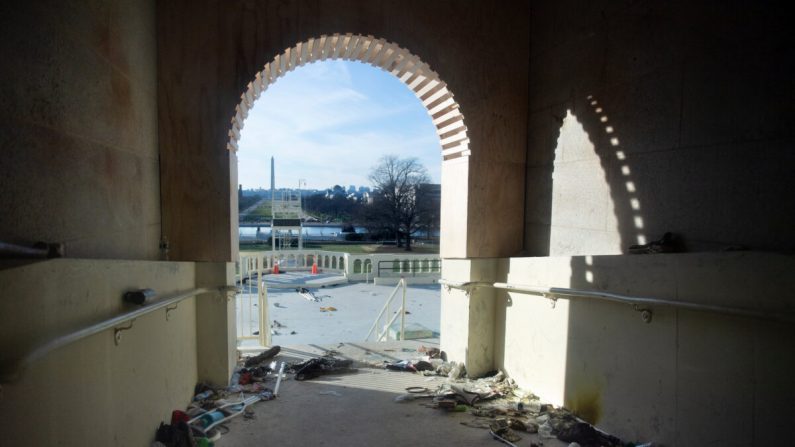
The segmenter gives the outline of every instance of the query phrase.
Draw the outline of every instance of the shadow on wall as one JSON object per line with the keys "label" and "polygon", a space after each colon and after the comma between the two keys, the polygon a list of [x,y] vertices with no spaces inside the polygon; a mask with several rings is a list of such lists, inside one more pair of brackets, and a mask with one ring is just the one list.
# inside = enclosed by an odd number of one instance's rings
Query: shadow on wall
{"label": "shadow on wall", "polygon": [[[781,95],[781,87],[791,85],[791,59],[792,38],[781,12],[767,6],[691,4],[683,10],[680,5],[649,2],[627,5],[536,2],[533,35],[528,153],[526,251],[531,256],[571,256],[570,277],[548,285],[692,301],[706,298],[716,305],[754,306],[763,292],[749,292],[733,272],[721,269],[720,259],[732,254],[652,255],[633,257],[595,256],[626,253],[630,245],[656,240],[669,231],[677,235],[688,252],[717,252],[737,246],[770,251],[795,252],[795,239],[781,237],[795,227],[795,208],[791,199],[793,164],[791,122],[795,115],[790,95]],[[565,404],[587,419],[628,436],[644,434],[662,442],[674,444],[767,445],[763,440],[786,432],[783,418],[770,409],[793,403],[792,385],[782,378],[772,352],[792,352],[781,340],[791,339],[793,329],[746,319],[685,311],[655,310],[653,322],[647,325],[630,306],[573,299],[556,311],[567,312],[567,327],[554,333],[565,338]],[[742,277],[757,284],[776,275],[747,261]],[[770,290],[784,303],[782,280],[773,280]]]}
{"label": "shadow on wall", "polygon": [[[548,198],[549,228],[548,255],[571,256],[569,287],[675,300],[698,301],[708,295],[715,305],[731,302],[740,295],[727,287],[715,297],[702,284],[718,288],[729,279],[718,264],[681,254],[674,261],[653,255],[631,260],[599,255],[626,254],[629,246],[658,239],[666,231],[693,230],[692,251],[709,251],[741,244],[747,240],[731,240],[732,235],[747,235],[750,246],[773,247],[776,241],[755,228],[756,220],[739,217],[764,205],[751,201],[726,211],[727,203],[732,203],[730,183],[734,182],[756,191],[761,187],[774,195],[781,186],[775,181],[752,181],[748,175],[732,176],[742,170],[743,159],[709,163],[702,148],[643,153],[643,147],[624,147],[624,128],[610,116],[609,101],[589,95],[554,113],[558,126]],[[733,431],[738,446],[757,443],[784,429],[786,421],[774,411],[754,403],[764,397],[774,408],[793,396],[792,386],[780,375],[773,352],[788,349],[776,340],[792,338],[792,328],[748,319],[669,309],[656,309],[652,324],[644,323],[637,312],[627,305],[575,299],[568,302],[563,391],[563,404],[585,419],[631,439],[707,443]],[[773,160],[752,162],[752,172],[776,172]],[[755,308],[755,292],[729,305]],[[629,139],[642,144],[648,136],[628,129]],[[687,269],[713,275],[708,278],[692,278]],[[755,282],[765,273],[750,273],[747,279]],[[772,220],[785,221],[791,216],[785,211]],[[734,218],[720,225],[715,215]],[[737,419],[744,414],[755,422]],[[771,385],[782,394],[770,393]]]}

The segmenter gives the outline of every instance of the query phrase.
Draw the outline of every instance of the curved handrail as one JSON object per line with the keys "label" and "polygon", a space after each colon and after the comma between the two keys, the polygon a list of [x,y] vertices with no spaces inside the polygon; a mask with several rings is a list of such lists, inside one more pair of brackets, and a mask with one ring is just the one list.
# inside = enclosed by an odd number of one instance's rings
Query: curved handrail
{"label": "curved handrail", "polygon": [[0,382],[5,383],[18,379],[26,368],[32,363],[44,357],[51,352],[90,336],[109,329],[116,328],[139,317],[177,303],[191,297],[205,293],[216,292],[226,292],[230,289],[226,286],[217,288],[198,288],[168,296],[133,310],[93,324],[69,333],[58,336],[44,343],[29,351],[17,360],[0,368]]}

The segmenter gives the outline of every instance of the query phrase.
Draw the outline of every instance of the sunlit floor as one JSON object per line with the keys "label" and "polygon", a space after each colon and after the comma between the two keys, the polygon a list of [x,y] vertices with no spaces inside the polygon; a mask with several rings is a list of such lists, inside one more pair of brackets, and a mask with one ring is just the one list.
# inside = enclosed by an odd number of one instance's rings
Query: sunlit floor
{"label": "sunlit floor", "polygon": [[[253,419],[237,417],[228,424],[229,431],[215,444],[222,447],[275,445],[284,446],[448,446],[477,446],[502,445],[490,437],[488,430],[464,426],[460,423],[475,418],[467,413],[457,413],[426,407],[428,401],[395,402],[394,397],[405,392],[405,387],[418,386],[434,389],[446,379],[439,377],[427,377],[412,373],[390,371],[378,368],[361,367],[354,373],[322,376],[308,381],[283,381],[278,399],[254,404],[251,408],[255,415]],[[351,358],[361,365],[416,357],[419,346],[435,347],[434,340],[400,342],[340,344],[284,347],[280,359],[305,359],[335,349],[338,357]],[[541,441],[536,434],[520,433],[522,439],[514,444],[526,447]],[[543,446],[566,446],[567,444],[554,439],[543,439]]]}
{"label": "sunlit floor", "polygon": [[[272,324],[272,345],[324,344],[335,342],[364,342],[375,319],[395,286],[374,285],[360,282],[320,288],[309,288],[320,301],[309,301],[293,288],[268,288],[269,317]],[[438,337],[440,322],[440,285],[412,285],[407,287],[406,300],[406,324],[413,328],[426,328],[430,337]],[[238,329],[245,332],[258,329],[258,312],[244,312],[241,319],[240,308],[243,302],[239,294],[238,303]],[[398,294],[388,314],[393,317],[402,302],[402,292]],[[240,346],[257,345],[256,340],[245,340]]]}

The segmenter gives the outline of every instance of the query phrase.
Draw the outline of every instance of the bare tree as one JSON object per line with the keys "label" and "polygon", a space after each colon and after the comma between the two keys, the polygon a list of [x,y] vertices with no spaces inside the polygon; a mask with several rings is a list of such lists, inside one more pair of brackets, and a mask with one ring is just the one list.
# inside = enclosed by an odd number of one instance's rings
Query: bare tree
{"label": "bare tree", "polygon": [[420,227],[420,211],[423,201],[423,189],[419,186],[425,183],[429,183],[429,177],[426,168],[415,158],[402,158],[392,155],[386,155],[380,159],[378,164],[372,169],[369,178],[377,191],[374,198],[373,210],[377,213],[376,217],[383,227],[391,230],[395,235],[398,245],[402,247],[401,240],[405,239],[406,252],[411,250],[411,237]]}

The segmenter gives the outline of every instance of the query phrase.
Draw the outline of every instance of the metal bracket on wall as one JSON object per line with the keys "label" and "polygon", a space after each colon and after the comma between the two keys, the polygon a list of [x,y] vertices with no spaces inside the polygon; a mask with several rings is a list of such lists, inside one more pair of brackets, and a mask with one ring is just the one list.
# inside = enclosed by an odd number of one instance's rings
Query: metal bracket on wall
{"label": "metal bracket on wall", "polygon": [[640,312],[642,321],[645,323],[651,323],[653,316],[653,312],[651,309],[647,308],[642,308],[636,304],[633,304],[633,308],[636,312]]}
{"label": "metal bracket on wall", "polygon": [[170,321],[172,311],[177,309],[178,307],[178,303],[177,303],[172,306],[168,306],[165,308],[166,320],[166,321]]}
{"label": "metal bracket on wall", "polygon": [[228,302],[232,301],[237,294],[242,292],[242,288],[235,286],[220,286],[217,291],[216,298],[218,298],[220,302]]}
{"label": "metal bracket on wall", "polygon": [[481,281],[465,282],[454,282],[448,281],[444,279],[440,279],[436,282],[442,285],[448,293],[453,289],[456,289],[464,291],[466,297],[470,297],[473,290],[479,287],[494,287],[491,283]]}
{"label": "metal bracket on wall", "polygon": [[120,343],[122,338],[122,332],[128,330],[132,329],[135,321],[135,319],[133,319],[129,321],[129,325],[125,327],[120,327],[114,328],[114,342],[117,347]]}
{"label": "metal bracket on wall", "polygon": [[556,295],[543,293],[542,296],[547,299],[550,300],[551,308],[555,310],[556,306],[558,298]]}

